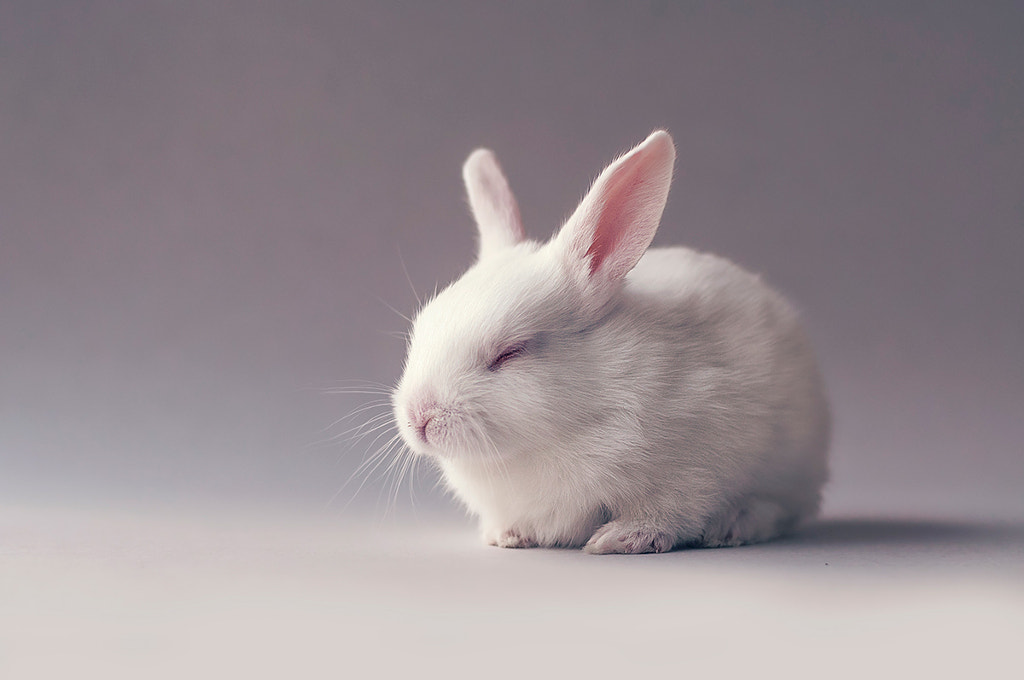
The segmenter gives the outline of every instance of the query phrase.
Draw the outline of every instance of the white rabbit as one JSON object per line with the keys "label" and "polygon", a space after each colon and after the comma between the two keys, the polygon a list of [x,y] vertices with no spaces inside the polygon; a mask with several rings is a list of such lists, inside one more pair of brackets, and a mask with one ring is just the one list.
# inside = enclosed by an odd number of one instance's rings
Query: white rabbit
{"label": "white rabbit", "polygon": [[435,458],[452,493],[478,518],[484,541],[501,547],[580,546],[593,553],[662,552],[676,547],[736,545],[773,538],[816,513],[827,474],[828,409],[814,355],[791,306],[753,275],[721,258],[682,248],[648,249],[666,203],[676,153],[670,135],[657,131],[606,168],[560,231],[545,245],[525,238],[516,201],[492,152],[480,148],[468,157],[463,174],[480,237],[478,262],[425,305],[415,319],[403,376],[392,398],[401,437],[414,453]]}

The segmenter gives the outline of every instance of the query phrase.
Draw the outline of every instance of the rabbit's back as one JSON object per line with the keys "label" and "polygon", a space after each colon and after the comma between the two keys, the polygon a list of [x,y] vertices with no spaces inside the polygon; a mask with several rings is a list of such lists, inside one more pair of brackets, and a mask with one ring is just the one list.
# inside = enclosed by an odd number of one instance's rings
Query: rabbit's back
{"label": "rabbit's back", "polygon": [[723,258],[685,248],[650,249],[626,279],[626,290],[618,319],[610,320],[616,334],[634,334],[637,344],[646,343],[648,351],[639,353],[633,371],[644,371],[651,391],[646,402],[649,412],[641,418],[649,425],[648,441],[665,443],[664,459],[676,459],[674,467],[683,475],[696,468],[715,470],[715,497],[769,497],[797,519],[817,511],[821,487],[827,477],[826,458],[830,425],[829,411],[815,355],[793,307],[758,277]]}

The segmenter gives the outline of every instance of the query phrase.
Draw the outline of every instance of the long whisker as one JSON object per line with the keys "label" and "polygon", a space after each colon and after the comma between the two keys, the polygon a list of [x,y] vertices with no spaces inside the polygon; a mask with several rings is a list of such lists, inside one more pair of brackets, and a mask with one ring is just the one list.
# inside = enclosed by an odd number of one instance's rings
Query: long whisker
{"label": "long whisker", "polygon": [[378,296],[374,296],[378,301],[386,307],[408,323],[411,324],[413,323],[413,319],[401,312]]}
{"label": "long whisker", "polygon": [[373,380],[361,378],[349,378],[340,380],[335,383],[339,386],[374,386],[383,388],[387,388],[388,384]]}
{"label": "long whisker", "polygon": [[409,498],[410,506],[413,512],[414,518],[418,518],[417,507],[416,503],[415,490],[418,485],[418,474],[420,471],[420,465],[422,457],[418,456],[414,456],[412,462],[410,474],[409,489]]}
{"label": "long whisker", "polygon": [[351,433],[350,439],[353,444],[357,444],[365,438],[369,436],[393,425],[390,414],[381,414],[368,422],[332,437],[327,442],[333,442]]}
{"label": "long whisker", "polygon": [[376,381],[364,380],[346,380],[337,382],[318,388],[311,388],[326,394],[365,393],[378,393],[384,395],[388,394],[391,390],[391,386]]}
{"label": "long whisker", "polygon": [[[343,485],[337,490],[328,503],[329,507],[357,476],[363,475],[362,480],[344,507],[347,508],[358,495],[372,476],[387,459],[392,455],[394,446],[400,442],[400,433],[396,431],[390,438],[356,468]],[[386,431],[378,435],[378,439],[388,432]]]}
{"label": "long whisker", "polygon": [[[389,452],[389,449],[399,435],[396,433],[383,444],[372,454],[365,459],[352,473],[339,490],[339,492],[345,488],[355,477],[363,473],[368,477],[386,458]],[[386,433],[378,434],[378,438]]]}
{"label": "long whisker", "polygon": [[323,446],[334,443],[351,435],[352,443],[358,443],[363,437],[377,429],[377,424],[392,418],[390,400],[376,400],[358,407],[348,414],[337,419],[319,431],[320,434],[325,434],[342,424],[351,420],[362,413],[371,412],[376,409],[381,409],[380,413],[373,415],[363,422],[336,434],[318,440],[305,445],[306,449]]}
{"label": "long whisker", "polygon": [[385,394],[391,389],[388,385],[374,381],[366,380],[346,380],[318,386],[310,385],[294,388],[293,392],[313,392],[330,394],[335,392],[342,393],[349,389],[364,390],[379,390],[380,394]]}
{"label": "long whisker", "polygon": [[413,284],[404,259],[401,252],[400,245],[395,245],[398,252],[399,259],[403,272],[413,294],[417,302],[418,308],[422,308],[422,302]]}
{"label": "long whisker", "polygon": [[396,512],[397,510],[398,499],[402,484],[414,459],[414,455],[405,455],[402,463],[398,470],[398,472],[392,492],[392,512]]}
{"label": "long whisker", "polygon": [[376,408],[383,408],[390,405],[388,401],[384,400],[376,400],[356,408],[348,414],[338,418],[328,425],[320,430],[319,433],[325,433],[333,428],[346,421],[351,419],[357,415]]}
{"label": "long whisker", "polygon": [[365,395],[388,396],[392,391],[387,388],[373,388],[364,386],[354,387],[349,388],[341,387],[326,388],[322,390],[323,394],[332,396],[339,395]]}
{"label": "long whisker", "polygon": [[385,504],[384,515],[389,514],[389,508],[393,491],[397,488],[396,474],[400,466],[404,465],[407,455],[410,455],[407,449],[399,452],[399,455],[392,458],[391,462],[387,465],[384,471],[384,476],[387,481],[378,494],[378,506],[383,498]]}

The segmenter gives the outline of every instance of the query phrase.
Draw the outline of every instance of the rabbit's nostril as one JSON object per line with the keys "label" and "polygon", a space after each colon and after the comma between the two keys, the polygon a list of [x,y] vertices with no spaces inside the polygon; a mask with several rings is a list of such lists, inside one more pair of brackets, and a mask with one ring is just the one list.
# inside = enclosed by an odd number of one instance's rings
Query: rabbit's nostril
{"label": "rabbit's nostril", "polygon": [[428,415],[418,424],[416,428],[418,435],[420,439],[423,443],[429,443],[427,437],[427,428],[433,417],[432,415]]}

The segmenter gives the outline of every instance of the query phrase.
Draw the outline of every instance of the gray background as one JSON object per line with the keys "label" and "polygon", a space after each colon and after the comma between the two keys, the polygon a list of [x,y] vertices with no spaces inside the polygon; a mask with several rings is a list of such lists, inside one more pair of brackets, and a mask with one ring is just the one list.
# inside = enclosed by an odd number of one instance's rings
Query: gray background
{"label": "gray background", "polygon": [[[605,163],[659,126],[673,132],[678,152],[676,182],[655,244],[684,244],[720,253],[766,276],[801,308],[821,354],[837,421],[828,511],[1024,517],[1024,268],[1024,7],[1019,3],[603,3],[69,2],[5,0],[0,7],[0,487],[5,498],[39,502],[281,503],[323,508],[370,450],[370,442],[322,441],[349,427],[334,421],[375,397],[326,394],[322,390],[360,379],[392,384],[400,372],[405,322],[388,307],[410,314],[417,306],[402,266],[420,294],[457,276],[472,258],[474,237],[459,177],[460,162],[477,145],[496,149],[520,201],[528,232],[542,238],[558,226]],[[332,506],[336,511],[381,513],[388,485],[374,476],[357,496],[346,486]],[[427,474],[412,486],[419,507],[450,508]]]}

